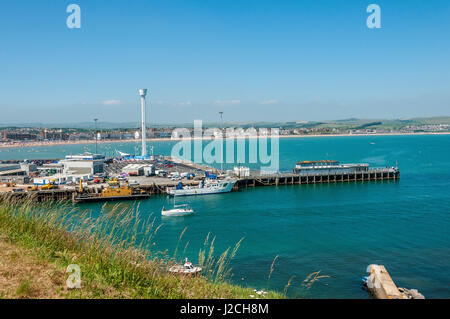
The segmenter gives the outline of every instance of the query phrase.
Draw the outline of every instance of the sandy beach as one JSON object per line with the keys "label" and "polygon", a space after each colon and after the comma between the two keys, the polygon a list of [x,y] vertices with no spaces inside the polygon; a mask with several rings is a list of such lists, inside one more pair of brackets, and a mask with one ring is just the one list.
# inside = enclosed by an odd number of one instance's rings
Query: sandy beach
{"label": "sandy beach", "polygon": [[[403,133],[399,132],[397,133],[384,133],[362,134],[322,134],[300,135],[279,135],[279,138],[306,138],[329,137],[345,137],[378,136],[420,135],[450,135],[450,132],[431,132],[409,133]],[[0,149],[11,148],[34,147],[48,146],[67,145],[90,144],[95,144],[96,140],[80,140],[76,141],[57,141],[35,142],[32,141],[12,143],[0,142]],[[141,139],[124,139],[120,140],[98,140],[97,144],[120,143],[128,143],[133,142],[140,143]],[[184,139],[182,138],[147,138],[147,142],[158,141],[179,141]],[[197,138],[191,137],[192,140],[204,139],[205,140],[210,140],[213,138]],[[243,137],[235,137],[238,138],[258,138],[258,136],[245,136]]]}

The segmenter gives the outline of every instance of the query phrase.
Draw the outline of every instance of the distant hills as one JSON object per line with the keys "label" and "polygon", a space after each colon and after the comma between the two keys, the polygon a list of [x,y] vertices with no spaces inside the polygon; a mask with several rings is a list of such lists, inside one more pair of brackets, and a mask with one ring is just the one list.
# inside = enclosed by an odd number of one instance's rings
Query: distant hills
{"label": "distant hills", "polygon": [[[354,118],[325,121],[297,121],[275,122],[227,122],[223,124],[226,126],[235,126],[244,128],[254,126],[255,128],[262,127],[282,127],[287,129],[304,128],[345,128],[360,129],[369,128],[398,129],[410,125],[450,124],[450,116],[444,116],[440,117],[425,117],[405,119],[362,119]],[[96,125],[92,122],[68,123],[37,123],[13,123],[15,124],[0,123],[0,128],[62,128],[85,129],[94,129]],[[140,122],[126,122],[122,123],[104,122],[97,122],[98,129],[127,129],[140,127]],[[155,127],[192,127],[194,123],[160,123],[156,124],[152,123],[148,126]],[[214,122],[204,123],[204,127],[220,127],[222,123]]]}

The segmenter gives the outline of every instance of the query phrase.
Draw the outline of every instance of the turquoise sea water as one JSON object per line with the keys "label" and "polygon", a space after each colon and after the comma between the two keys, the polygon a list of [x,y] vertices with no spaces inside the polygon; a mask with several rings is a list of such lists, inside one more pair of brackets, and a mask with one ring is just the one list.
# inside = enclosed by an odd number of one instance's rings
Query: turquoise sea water
{"label": "turquoise sea water", "polygon": [[[280,166],[282,170],[291,170],[297,160],[334,159],[343,162],[366,162],[374,166],[394,166],[397,160],[401,173],[400,181],[366,182],[335,184],[265,187],[243,190],[235,193],[184,198],[196,211],[195,216],[178,218],[161,218],[160,211],[163,205],[171,205],[172,201],[165,196],[156,196],[139,204],[143,215],[153,214],[163,226],[156,237],[156,249],[174,251],[181,231],[187,226],[179,252],[189,240],[185,255],[195,261],[208,231],[216,237],[216,251],[221,252],[241,239],[245,238],[232,265],[235,282],[257,288],[270,288],[282,291],[291,277],[295,276],[288,291],[292,297],[303,295],[314,298],[367,298],[367,293],[361,289],[361,279],[368,264],[376,263],[385,265],[396,283],[401,287],[416,288],[428,298],[450,298],[450,135],[424,136],[393,136],[294,138],[280,139]],[[0,150],[0,159],[25,158],[56,158],[68,153],[79,153],[85,146],[92,151],[96,146],[65,145],[49,147]],[[319,270],[330,277],[317,282],[308,292],[300,289],[302,280],[310,273]],[[117,149],[132,152],[135,144],[101,144],[98,150],[107,151]],[[169,154],[173,142],[152,143],[155,153]],[[272,260],[279,255],[269,284],[267,279]],[[86,204],[82,207],[98,210],[101,204]]]}

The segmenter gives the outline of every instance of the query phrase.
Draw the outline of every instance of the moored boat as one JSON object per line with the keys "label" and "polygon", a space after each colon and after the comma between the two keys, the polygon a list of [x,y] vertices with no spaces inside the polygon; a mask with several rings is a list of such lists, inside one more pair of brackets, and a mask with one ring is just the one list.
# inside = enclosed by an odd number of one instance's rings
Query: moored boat
{"label": "moored boat", "polygon": [[198,186],[183,186],[181,182],[175,187],[169,188],[167,189],[167,193],[172,196],[184,196],[199,195],[214,194],[231,192],[237,180],[230,178],[222,180],[216,179],[207,179],[203,180]]}
{"label": "moored boat", "polygon": [[173,205],[175,206],[171,209],[167,210],[163,207],[161,214],[164,216],[185,216],[192,215],[194,212],[192,208],[187,204],[181,204],[179,205]]}
{"label": "moored boat", "polygon": [[185,262],[183,265],[176,265],[169,268],[169,272],[177,274],[196,274],[200,272],[201,272],[202,268],[200,267],[194,266],[190,261],[189,263],[187,258],[186,257]]}

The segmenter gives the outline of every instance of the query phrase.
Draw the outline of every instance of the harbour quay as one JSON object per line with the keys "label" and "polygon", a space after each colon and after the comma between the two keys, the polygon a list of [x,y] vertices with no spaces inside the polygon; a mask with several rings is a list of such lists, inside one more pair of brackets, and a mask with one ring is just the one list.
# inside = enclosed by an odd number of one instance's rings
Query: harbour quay
{"label": "harbour quay", "polygon": [[[167,194],[169,189],[173,188],[181,183],[182,187],[197,187],[207,178],[209,173],[214,173],[219,179],[230,178],[236,181],[231,191],[239,191],[251,187],[287,185],[303,185],[307,184],[357,182],[393,180],[399,180],[400,174],[398,167],[377,167],[371,168],[368,163],[342,164],[337,161],[326,160],[297,162],[291,172],[287,172],[272,174],[263,174],[258,171],[253,171],[246,167],[236,167],[232,170],[221,171],[212,167],[178,159],[162,156],[145,159],[124,160],[120,158],[112,159],[105,159],[86,154],[81,157],[70,156],[59,162],[32,168],[39,176],[30,177],[33,183],[19,185],[18,181],[9,187],[0,187],[0,196],[21,199],[31,199],[37,202],[67,200],[77,203],[83,202],[121,200],[136,200],[147,199],[152,195]],[[27,172],[23,169],[21,177],[28,176]],[[16,163],[17,167],[4,167],[17,170],[20,166]],[[56,169],[58,165],[62,165],[60,171]],[[97,166],[104,160],[104,166]],[[52,170],[53,175],[47,170]]]}
{"label": "harbour quay", "polygon": [[320,161],[309,161],[297,162],[295,167],[292,173],[268,174],[261,174],[250,172],[245,177],[240,177],[234,187],[236,191],[243,188],[262,186],[295,185],[302,184],[331,183],[354,182],[393,180],[399,180],[400,176],[400,170],[396,167],[384,167],[370,168],[368,164],[364,163],[350,164],[341,164],[337,161],[324,160]]}

